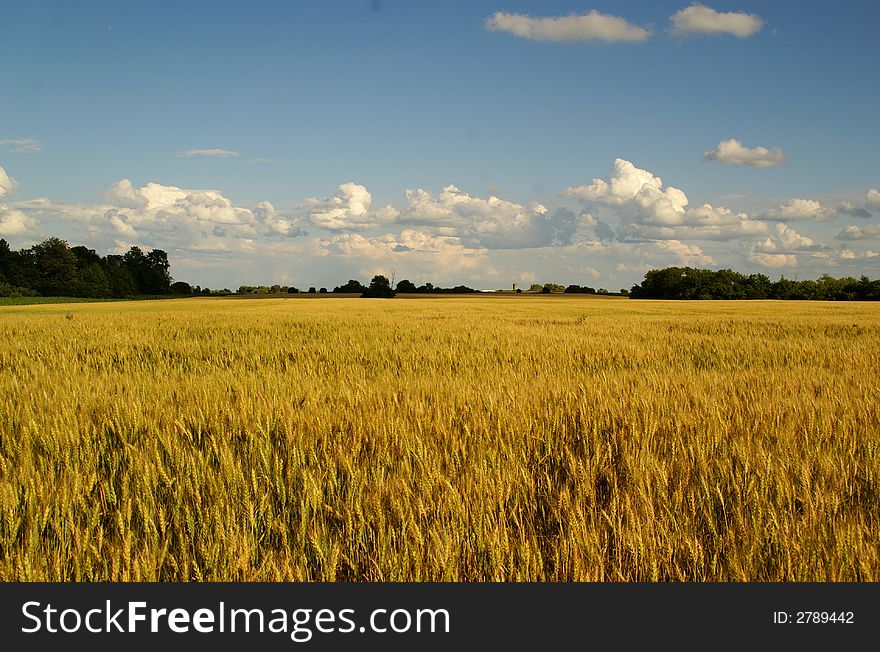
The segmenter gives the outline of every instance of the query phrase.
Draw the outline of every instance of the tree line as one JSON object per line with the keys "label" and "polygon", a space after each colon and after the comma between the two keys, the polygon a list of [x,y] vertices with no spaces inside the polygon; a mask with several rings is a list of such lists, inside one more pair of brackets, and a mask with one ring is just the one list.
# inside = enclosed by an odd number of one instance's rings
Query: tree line
{"label": "tree line", "polygon": [[745,275],[728,269],[713,270],[684,267],[671,267],[648,271],[641,283],[632,287],[628,295],[633,299],[720,299],[724,300],[743,299],[830,300],[880,300],[880,280],[870,280],[867,276],[838,278],[825,274],[817,280],[794,280],[783,277],[774,282],[764,274]]}
{"label": "tree line", "polygon": [[308,290],[302,290],[294,286],[275,285],[251,286],[244,285],[239,287],[237,294],[298,294],[304,292],[312,294],[357,294],[368,297],[382,297],[393,296],[397,293],[416,294],[458,294],[479,293],[479,290],[462,285],[449,288],[434,286],[431,282],[418,286],[405,278],[392,287],[392,282],[383,275],[375,275],[367,286],[355,279],[351,279],[343,285],[337,286],[330,291],[326,288],[309,287]]}
{"label": "tree line", "polygon": [[[433,284],[429,282],[418,286],[407,278],[398,282],[394,287],[394,291],[398,293],[415,294],[461,294],[478,293],[479,290],[462,285],[444,288]],[[342,293],[353,292],[371,295],[386,293],[391,289],[391,283],[385,276],[377,275],[371,281],[370,286],[363,286],[358,280],[349,280],[346,284],[334,288],[334,292]]]}
{"label": "tree line", "polygon": [[[127,253],[102,256],[84,246],[70,247],[66,241],[53,237],[29,248],[13,251],[5,239],[0,239],[0,296],[63,296],[97,298],[118,298],[149,295],[220,295],[233,294],[229,289],[215,290],[173,281],[167,254],[157,248],[146,253],[134,245]],[[729,269],[713,270],[685,267],[668,267],[647,272],[643,281],[628,292],[632,299],[788,299],[811,300],[880,300],[880,280],[870,280],[867,276],[836,278],[826,274],[815,280],[794,280],[783,277],[774,282],[764,274],[742,274]],[[396,293],[417,294],[471,294],[480,291],[464,285],[442,287],[427,283],[417,285],[406,278],[395,285],[384,275],[375,275],[368,286],[355,279],[332,289],[335,294],[357,294],[368,297],[393,297]],[[528,292],[559,293],[610,294],[605,288],[548,283],[531,285]],[[295,294],[301,291],[294,286],[273,285],[269,286],[240,286],[237,294]],[[327,288],[309,287],[307,293],[328,293]]]}
{"label": "tree line", "polygon": [[101,298],[170,294],[190,288],[189,284],[172,284],[167,254],[158,248],[147,252],[132,246],[126,254],[101,256],[85,246],[70,247],[68,243],[60,238],[53,237],[29,248],[14,251],[5,239],[0,239],[0,296],[63,296]]}

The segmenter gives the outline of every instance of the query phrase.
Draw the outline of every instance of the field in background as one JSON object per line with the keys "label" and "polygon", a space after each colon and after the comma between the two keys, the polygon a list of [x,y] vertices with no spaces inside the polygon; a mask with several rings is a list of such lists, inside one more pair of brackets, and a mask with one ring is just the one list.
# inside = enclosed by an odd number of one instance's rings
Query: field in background
{"label": "field in background", "polygon": [[321,301],[184,299],[176,301],[0,307],[0,580],[880,580],[880,305],[860,303],[742,302],[645,302],[587,298],[464,298],[405,300],[328,299]]}

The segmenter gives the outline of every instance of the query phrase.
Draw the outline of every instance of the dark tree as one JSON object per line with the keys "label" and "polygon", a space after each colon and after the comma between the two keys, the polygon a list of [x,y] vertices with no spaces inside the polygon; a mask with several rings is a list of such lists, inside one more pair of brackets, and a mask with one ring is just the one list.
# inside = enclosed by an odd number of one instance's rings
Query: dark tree
{"label": "dark tree", "polygon": [[76,281],[72,288],[72,295],[86,297],[97,298],[110,297],[112,293],[110,281],[101,264],[99,263],[90,263],[80,270]]}
{"label": "dark tree", "polygon": [[136,281],[129,268],[125,263],[123,255],[108,255],[104,260],[104,267],[108,274],[110,285],[110,289],[112,297],[121,298],[138,294],[139,290]]}
{"label": "dark tree", "polygon": [[344,293],[361,294],[368,289],[358,281],[351,278],[345,285],[335,287],[333,291],[335,293]]}
{"label": "dark tree", "polygon": [[362,295],[362,297],[369,298],[391,298],[395,296],[395,292],[391,289],[391,284],[388,278],[382,275],[375,275],[371,281],[369,288]]}
{"label": "dark tree", "polygon": [[647,273],[643,282],[631,289],[630,298],[665,299],[780,299],[803,300],[880,300],[880,281],[871,281],[865,276],[860,281],[850,277],[837,279],[826,274],[816,280],[795,281],[782,277],[774,284],[767,276],[760,274],[745,275],[726,269],[714,271],[702,269],[670,267],[658,270],[652,270]]}
{"label": "dark tree", "polygon": [[192,295],[195,293],[193,288],[187,282],[178,281],[171,285],[170,289],[173,294],[188,296]]}
{"label": "dark tree", "polygon": [[566,293],[571,293],[594,294],[597,292],[594,288],[587,286],[581,286],[572,284],[568,286],[564,291]]}
{"label": "dark tree", "polygon": [[156,248],[145,255],[139,247],[132,247],[123,257],[123,261],[133,278],[140,293],[145,294],[164,294],[170,292],[171,277],[169,271],[170,266],[165,252]]}
{"label": "dark tree", "polygon": [[36,269],[36,285],[35,289],[45,296],[62,296],[72,294],[77,276],[77,257],[70,249],[66,241],[54,237],[32,247],[33,263]]}

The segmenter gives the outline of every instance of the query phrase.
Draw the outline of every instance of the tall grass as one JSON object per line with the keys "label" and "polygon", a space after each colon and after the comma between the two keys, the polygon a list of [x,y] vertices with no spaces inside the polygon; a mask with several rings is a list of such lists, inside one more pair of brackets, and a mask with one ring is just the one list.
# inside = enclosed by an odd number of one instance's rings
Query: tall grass
{"label": "tall grass", "polygon": [[880,315],[877,305],[784,302],[676,303],[546,298],[393,300],[243,301],[199,300],[0,308],[0,580],[879,580],[880,568]]}

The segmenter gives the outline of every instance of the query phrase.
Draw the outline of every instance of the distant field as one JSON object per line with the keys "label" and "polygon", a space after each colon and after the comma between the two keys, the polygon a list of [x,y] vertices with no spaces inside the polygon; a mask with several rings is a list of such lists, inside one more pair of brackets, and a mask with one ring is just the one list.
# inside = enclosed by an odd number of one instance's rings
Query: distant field
{"label": "distant field", "polygon": [[[361,294],[339,293],[316,293],[301,292],[294,294],[283,293],[277,294],[233,294],[206,298],[229,300],[304,299],[318,299],[360,298]],[[72,303],[119,302],[124,300],[119,299],[72,297],[0,297],[0,307],[5,306],[34,305]],[[523,299],[548,297],[539,293],[526,293],[518,294],[506,292],[497,292],[466,294],[398,294],[396,298],[403,299],[493,298]],[[599,299],[620,298],[616,295],[556,294],[554,298],[565,299],[579,299],[590,298]],[[178,298],[172,295],[158,295],[133,298],[127,300],[168,300]],[[189,299],[203,297],[185,297]]]}
{"label": "distant field", "polygon": [[322,301],[200,299],[0,307],[0,580],[880,580],[880,305],[867,303],[773,302],[658,302],[577,296],[470,296],[398,300],[326,298]]}
{"label": "distant field", "polygon": [[24,296],[20,297],[0,297],[0,306],[31,305],[69,303],[78,303],[101,302],[112,301],[112,299],[97,299],[77,297],[41,297]]}
{"label": "distant field", "polygon": [[50,297],[36,296],[8,297],[0,297],[0,307],[5,306],[35,305],[77,303],[102,303],[128,301],[159,300],[165,300],[175,298],[173,295],[157,295],[153,296],[146,296],[130,297],[126,299],[104,298],[70,297]]}

